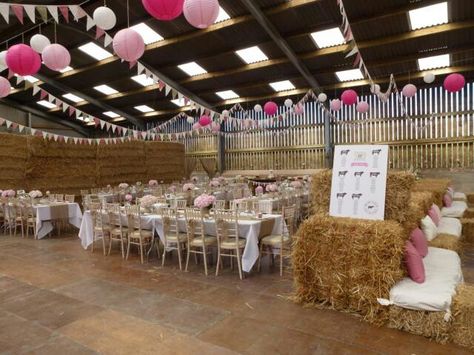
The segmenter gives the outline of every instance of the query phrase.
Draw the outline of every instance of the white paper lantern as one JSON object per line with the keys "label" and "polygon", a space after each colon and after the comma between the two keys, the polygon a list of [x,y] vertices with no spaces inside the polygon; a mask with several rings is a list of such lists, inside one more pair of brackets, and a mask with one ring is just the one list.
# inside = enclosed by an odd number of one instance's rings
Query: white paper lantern
{"label": "white paper lantern", "polygon": [[381,88],[379,84],[373,84],[370,89],[371,93],[375,94],[379,94],[381,90]]}
{"label": "white paper lantern", "polygon": [[286,99],[284,103],[284,104],[287,108],[291,108],[293,104],[293,101],[290,99]]}
{"label": "white paper lantern", "polygon": [[187,119],[187,123],[192,124],[194,124],[194,118],[190,116],[188,116]]}
{"label": "white paper lantern", "polygon": [[97,7],[93,14],[93,19],[96,25],[100,28],[104,30],[109,30],[113,28],[116,24],[117,19],[115,13],[109,8],[105,6]]}
{"label": "white paper lantern", "polygon": [[50,45],[51,43],[49,39],[45,36],[41,34],[36,34],[30,38],[30,45],[34,51],[41,54],[43,52],[44,48]]}
{"label": "white paper lantern", "polygon": [[0,66],[7,67],[6,60],[5,61],[7,52],[6,50],[1,52],[0,53]]}
{"label": "white paper lantern", "polygon": [[428,84],[433,83],[435,80],[435,75],[433,73],[429,72],[430,73],[426,73],[423,78],[424,82]]}
{"label": "white paper lantern", "polygon": [[320,93],[318,96],[318,101],[323,103],[326,102],[327,98],[327,95],[324,93]]}
{"label": "white paper lantern", "polygon": [[227,110],[225,110],[222,112],[222,115],[224,118],[228,118],[230,114],[231,113]]}
{"label": "white paper lantern", "polygon": [[263,110],[262,106],[258,104],[254,106],[254,111],[257,112],[262,112]]}

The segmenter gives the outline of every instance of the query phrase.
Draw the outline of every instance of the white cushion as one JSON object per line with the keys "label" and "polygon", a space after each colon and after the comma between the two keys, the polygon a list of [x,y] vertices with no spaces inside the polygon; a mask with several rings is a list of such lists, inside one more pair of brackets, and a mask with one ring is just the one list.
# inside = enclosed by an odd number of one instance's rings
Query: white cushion
{"label": "white cushion", "polygon": [[436,225],[428,215],[421,220],[421,228],[423,231],[428,241],[429,241],[433,240],[436,236],[438,232],[437,231],[437,227]]}
{"label": "white cushion", "polygon": [[467,206],[466,202],[462,201],[453,201],[451,207],[443,207],[441,211],[442,216],[445,217],[449,217],[458,218],[462,217],[464,213],[467,208]]}
{"label": "white cushion", "polygon": [[463,282],[463,278],[460,259],[457,253],[453,251],[439,248],[429,247],[428,255],[423,260],[425,271],[425,283],[419,284],[407,277],[397,283],[390,291],[390,301],[395,305],[405,308],[414,310],[435,311],[448,311],[451,305],[452,297],[455,293],[457,285]]}
{"label": "white cushion", "polygon": [[459,238],[461,237],[462,231],[462,224],[459,219],[455,218],[446,217],[442,217],[439,224],[438,229],[438,234],[446,234],[453,235]]}
{"label": "white cushion", "polygon": [[456,200],[467,200],[467,197],[465,193],[459,192],[454,192],[453,198]]}

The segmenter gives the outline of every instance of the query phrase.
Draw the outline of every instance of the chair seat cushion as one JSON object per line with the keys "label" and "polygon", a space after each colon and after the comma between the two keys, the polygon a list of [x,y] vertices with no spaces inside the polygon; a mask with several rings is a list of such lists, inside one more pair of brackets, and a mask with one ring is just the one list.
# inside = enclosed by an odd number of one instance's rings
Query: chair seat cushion
{"label": "chair seat cushion", "polygon": [[[215,245],[217,242],[217,238],[213,236],[205,236],[204,238],[204,242],[206,246],[209,245]],[[196,246],[198,247],[203,245],[203,240],[201,237],[197,237],[191,241],[191,246]]]}
{"label": "chair seat cushion", "polygon": [[122,233],[124,234],[128,232],[128,229],[124,227],[122,227],[122,231],[119,227],[114,227],[116,228],[111,229],[111,233],[114,234],[118,234]]}
{"label": "chair seat cushion", "polygon": [[179,242],[186,242],[187,240],[187,234],[183,233],[180,233],[177,235],[174,234],[166,235],[166,239],[169,241],[173,242],[177,242],[179,239]]}
{"label": "chair seat cushion", "polygon": [[459,219],[455,218],[446,217],[442,217],[440,221],[440,224],[438,228],[438,234],[447,234],[457,236],[455,237],[460,238],[462,233],[462,224]]}
{"label": "chair seat cushion", "polygon": [[462,201],[453,201],[451,207],[446,207],[442,208],[441,212],[443,217],[447,217],[460,218],[462,217],[467,208],[467,206],[466,202]]}
{"label": "chair seat cushion", "polygon": [[152,231],[146,230],[141,230],[141,235],[139,230],[136,230],[129,234],[129,238],[133,239],[146,238],[148,239],[152,237],[153,235]]}
{"label": "chair seat cushion", "polygon": [[467,201],[467,197],[465,193],[461,192],[454,192],[453,196],[453,200]]}
{"label": "chair seat cushion", "polygon": [[[234,238],[223,241],[220,243],[220,247],[224,249],[235,249],[236,247],[236,242]],[[240,248],[244,248],[247,240],[239,238],[238,241],[238,247]]]}
{"label": "chair seat cushion", "polygon": [[[270,235],[263,238],[262,237],[261,243],[265,245],[280,245],[282,241],[281,235]],[[290,239],[286,236],[284,236],[283,239],[283,244],[285,244],[289,243]]]}

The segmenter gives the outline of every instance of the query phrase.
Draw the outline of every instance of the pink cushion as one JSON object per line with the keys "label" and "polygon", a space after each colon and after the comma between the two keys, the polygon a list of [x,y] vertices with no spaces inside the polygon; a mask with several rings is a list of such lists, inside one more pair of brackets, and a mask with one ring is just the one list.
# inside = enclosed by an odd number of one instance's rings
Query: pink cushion
{"label": "pink cushion", "polygon": [[432,220],[435,224],[437,226],[439,226],[440,219],[437,213],[433,207],[432,206],[428,212],[428,214]]}
{"label": "pink cushion", "polygon": [[439,207],[437,206],[439,205],[433,204],[431,208],[435,211],[437,215],[439,220],[441,220],[441,211]]}
{"label": "pink cushion", "polygon": [[423,232],[420,228],[416,228],[411,232],[410,236],[410,240],[413,245],[421,256],[424,257],[428,254],[428,249],[427,240]]}
{"label": "pink cushion", "polygon": [[405,262],[407,269],[409,277],[414,281],[418,283],[423,283],[425,280],[425,271],[422,257],[414,246],[410,241],[407,241],[405,247]]}
{"label": "pink cushion", "polygon": [[448,193],[446,194],[445,194],[443,198],[443,202],[446,207],[451,207],[452,205],[452,198]]}

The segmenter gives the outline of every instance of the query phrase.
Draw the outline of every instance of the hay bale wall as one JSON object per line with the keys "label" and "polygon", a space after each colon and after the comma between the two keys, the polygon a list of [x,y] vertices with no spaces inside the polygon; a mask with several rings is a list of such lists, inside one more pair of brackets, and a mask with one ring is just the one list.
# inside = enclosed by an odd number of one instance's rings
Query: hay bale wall
{"label": "hay bale wall", "polygon": [[413,191],[418,191],[431,192],[433,193],[434,201],[438,206],[443,206],[443,197],[446,192],[447,188],[451,185],[451,180],[447,179],[422,179],[417,181],[413,186]]}
{"label": "hay bale wall", "polygon": [[315,215],[303,223],[296,235],[292,256],[295,284],[295,300],[300,303],[321,305],[343,311],[349,311],[362,315],[367,321],[378,324],[385,324],[388,319],[388,308],[378,305],[377,298],[389,298],[389,292],[392,286],[404,276],[404,272],[402,264],[403,252],[406,236],[402,227],[396,221],[371,221],[329,217],[322,215]]}
{"label": "hay bale wall", "polygon": [[2,167],[0,170],[0,189],[27,189],[25,177],[26,171],[26,162],[28,158],[28,143],[24,136],[5,134],[0,134],[0,159]]}
{"label": "hay bale wall", "polygon": [[[388,171],[386,192],[385,215],[385,220],[393,220],[402,223],[406,220],[408,215],[406,205],[410,198],[412,186],[415,182],[415,178],[412,173],[404,172],[398,172]],[[312,197],[313,213],[327,215],[329,211],[331,186],[332,180],[332,170],[324,170],[312,176]]]}
{"label": "hay bale wall", "polygon": [[185,149],[184,145],[180,144],[165,142],[160,143],[154,142],[145,142],[146,171],[147,180],[152,179],[163,180],[166,184],[176,180],[181,180],[185,175]]}

